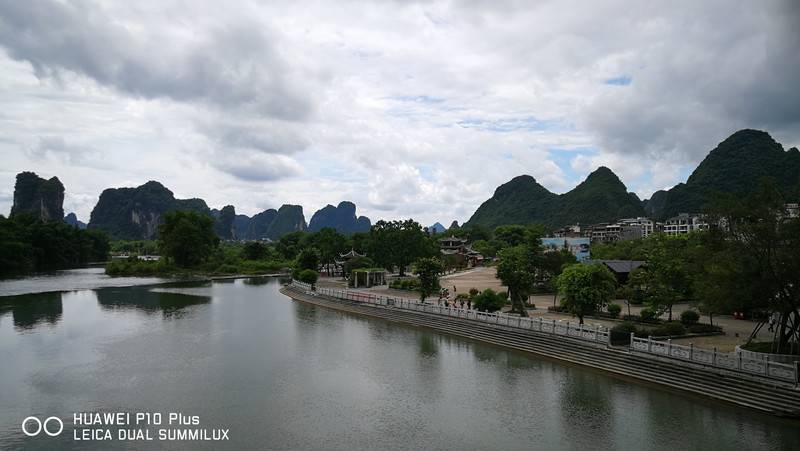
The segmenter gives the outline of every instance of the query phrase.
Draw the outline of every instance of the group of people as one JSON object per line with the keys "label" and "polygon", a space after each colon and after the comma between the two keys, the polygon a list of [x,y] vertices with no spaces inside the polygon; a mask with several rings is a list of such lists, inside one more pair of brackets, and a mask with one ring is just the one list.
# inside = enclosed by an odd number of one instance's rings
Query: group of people
{"label": "group of people", "polygon": [[443,305],[446,307],[450,307],[452,303],[452,307],[458,307],[462,308],[471,309],[472,305],[471,299],[467,298],[460,298],[456,296],[457,289],[454,284],[452,292],[452,297],[449,289],[444,287],[440,289],[437,305]]}

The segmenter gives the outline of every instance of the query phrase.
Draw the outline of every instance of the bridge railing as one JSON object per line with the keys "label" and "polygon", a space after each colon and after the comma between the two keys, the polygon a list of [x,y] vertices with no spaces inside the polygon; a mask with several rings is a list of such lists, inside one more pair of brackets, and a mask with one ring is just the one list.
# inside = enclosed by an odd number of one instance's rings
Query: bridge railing
{"label": "bridge railing", "polygon": [[393,308],[427,313],[466,319],[515,328],[540,332],[560,336],[564,336],[586,341],[606,344],[610,343],[610,330],[601,326],[588,326],[574,323],[538,318],[523,317],[501,313],[490,313],[469,309],[465,309],[418,302],[409,299],[378,295],[357,291],[317,287],[313,288],[309,284],[294,280],[290,283],[295,288],[308,293],[322,295],[344,300]]}
{"label": "bridge railing", "polygon": [[696,348],[692,345],[687,346],[672,344],[671,340],[661,341],[652,340],[652,337],[644,338],[638,338],[631,334],[630,349],[637,352],[691,362],[732,371],[763,376],[774,379],[792,382],[796,384],[800,382],[800,369],[797,362],[792,364],[773,362],[768,360],[748,358],[739,353],[726,353],[701,348]]}

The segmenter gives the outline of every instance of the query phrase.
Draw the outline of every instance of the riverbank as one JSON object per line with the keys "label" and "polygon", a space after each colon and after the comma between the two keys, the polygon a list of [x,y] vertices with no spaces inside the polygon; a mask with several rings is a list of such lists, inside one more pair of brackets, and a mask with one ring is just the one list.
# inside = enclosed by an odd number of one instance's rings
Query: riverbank
{"label": "riverbank", "polygon": [[295,300],[337,310],[430,329],[465,338],[534,354],[545,358],[557,360],[568,364],[584,366],[609,373],[619,377],[657,385],[665,389],[701,396],[779,416],[800,418],[800,393],[789,384],[757,376],[746,376],[721,370],[711,370],[704,366],[689,363],[677,364],[671,361],[644,357],[627,350],[586,343],[568,338],[550,336],[532,331],[514,330],[500,325],[483,323],[460,318],[454,318],[337,300],[284,287],[280,292]]}

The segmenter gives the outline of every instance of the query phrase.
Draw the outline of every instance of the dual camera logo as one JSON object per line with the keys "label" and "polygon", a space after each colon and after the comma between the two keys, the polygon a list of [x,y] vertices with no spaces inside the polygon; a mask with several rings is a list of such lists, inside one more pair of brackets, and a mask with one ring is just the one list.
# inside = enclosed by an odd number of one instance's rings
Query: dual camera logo
{"label": "dual camera logo", "polygon": [[49,436],[54,437],[60,435],[63,430],[64,425],[60,418],[53,416],[49,417],[42,422],[38,417],[30,416],[23,420],[21,427],[24,434],[30,437],[36,436],[43,432]]}

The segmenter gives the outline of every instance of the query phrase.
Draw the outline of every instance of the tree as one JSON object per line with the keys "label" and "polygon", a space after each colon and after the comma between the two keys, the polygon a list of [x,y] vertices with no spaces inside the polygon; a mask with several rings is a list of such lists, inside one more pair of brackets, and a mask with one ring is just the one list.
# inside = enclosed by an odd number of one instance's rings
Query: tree
{"label": "tree", "polygon": [[373,260],[367,257],[355,257],[344,263],[343,268],[344,277],[348,277],[354,269],[371,268],[376,267]]}
{"label": "tree", "polygon": [[319,255],[318,251],[314,248],[305,248],[298,254],[297,261],[297,268],[300,270],[304,270],[306,269],[316,271],[319,266]]}
{"label": "tree", "polygon": [[505,293],[497,293],[491,289],[487,289],[480,293],[472,294],[472,305],[476,310],[491,313],[500,310],[505,305],[506,297]]}
{"label": "tree", "polygon": [[187,210],[178,210],[165,213],[164,223],[158,226],[158,238],[159,248],[164,257],[170,258],[180,267],[193,267],[205,262],[218,245],[219,239],[213,229],[214,221],[210,216]]}
{"label": "tree", "polygon": [[346,236],[339,233],[334,229],[329,227],[325,227],[309,236],[309,242],[318,250],[320,262],[325,265],[328,275],[332,275],[331,270],[332,266],[339,255],[347,250],[348,241]]}
{"label": "tree", "polygon": [[705,296],[704,307],[716,311],[719,306],[725,306],[728,310],[758,312],[765,316],[775,313],[779,317],[775,334],[775,353],[791,352],[790,344],[800,342],[800,288],[797,278],[800,273],[800,218],[790,218],[785,208],[784,200],[773,181],[765,179],[757,192],[744,198],[729,195],[717,198],[710,211],[713,227],[706,238],[706,244],[713,256],[706,261],[706,279],[698,281],[698,290]]}
{"label": "tree", "polygon": [[436,246],[434,242],[417,222],[410,219],[403,221],[379,221],[373,225],[370,231],[368,243],[368,252],[371,258],[378,264],[387,269],[397,267],[400,276],[404,276],[406,267],[418,259],[437,255]]}
{"label": "tree", "polygon": [[614,276],[605,265],[599,264],[586,265],[581,263],[566,267],[556,281],[559,291],[563,296],[562,306],[579,318],[579,323],[583,325],[583,318],[603,308],[613,296],[616,289],[616,280]]}
{"label": "tree", "polygon": [[242,253],[245,260],[260,260],[264,258],[268,255],[268,249],[266,245],[258,241],[252,241],[245,244],[243,247]]}
{"label": "tree", "polygon": [[427,297],[435,293],[440,289],[439,282],[439,275],[443,270],[442,262],[436,258],[421,258],[416,261],[413,267],[414,273],[418,276],[420,284],[419,286],[420,300],[423,303]]}
{"label": "tree", "polygon": [[555,280],[562,272],[564,268],[577,262],[576,258],[568,249],[563,249],[558,251],[544,252],[539,261],[539,269],[538,273],[541,284],[547,285],[553,290],[554,294],[553,303],[555,304],[557,297],[557,290],[555,286]]}
{"label": "tree", "polygon": [[503,249],[499,254],[500,261],[497,267],[496,275],[508,289],[508,293],[511,299],[513,313],[518,313],[522,316],[528,316],[524,305],[529,297],[536,281],[537,267],[537,249],[525,244]]}

